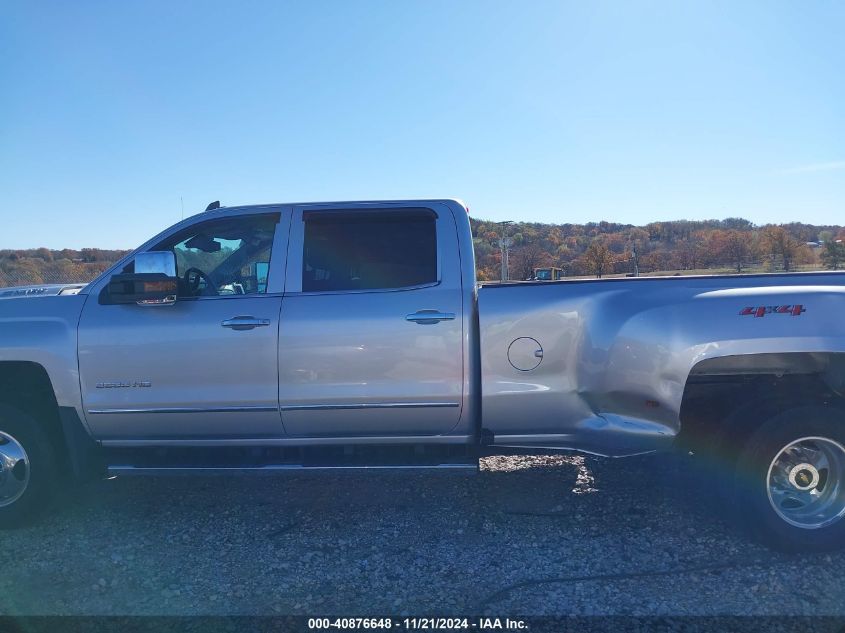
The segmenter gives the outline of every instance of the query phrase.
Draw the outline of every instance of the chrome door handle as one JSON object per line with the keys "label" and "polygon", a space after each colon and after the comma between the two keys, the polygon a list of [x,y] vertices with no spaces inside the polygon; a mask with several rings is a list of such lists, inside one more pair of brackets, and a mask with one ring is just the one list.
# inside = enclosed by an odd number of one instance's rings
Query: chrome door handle
{"label": "chrome door handle", "polygon": [[237,316],[230,319],[225,320],[220,323],[222,327],[230,328],[236,330],[247,330],[270,325],[270,319],[261,319],[250,316]]}
{"label": "chrome door handle", "polygon": [[434,324],[446,320],[455,320],[455,313],[446,313],[435,310],[421,310],[417,312],[405,316],[406,321],[415,322],[419,324]]}

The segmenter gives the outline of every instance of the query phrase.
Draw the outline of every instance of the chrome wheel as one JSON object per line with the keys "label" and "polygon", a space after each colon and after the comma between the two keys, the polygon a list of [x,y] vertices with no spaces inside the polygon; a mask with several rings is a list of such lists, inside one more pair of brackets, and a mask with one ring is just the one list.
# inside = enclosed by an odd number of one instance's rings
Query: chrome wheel
{"label": "chrome wheel", "polygon": [[18,500],[25,492],[29,483],[30,475],[30,466],[27,454],[23,447],[15,438],[8,434],[0,431],[0,507],[9,506]]}
{"label": "chrome wheel", "polygon": [[769,466],[767,478],[767,490],[770,504],[781,519],[796,527],[807,529],[817,529],[831,525],[845,516],[845,486],[842,481],[845,476],[845,446],[831,439],[822,437],[805,437],[794,441],[781,449]]}

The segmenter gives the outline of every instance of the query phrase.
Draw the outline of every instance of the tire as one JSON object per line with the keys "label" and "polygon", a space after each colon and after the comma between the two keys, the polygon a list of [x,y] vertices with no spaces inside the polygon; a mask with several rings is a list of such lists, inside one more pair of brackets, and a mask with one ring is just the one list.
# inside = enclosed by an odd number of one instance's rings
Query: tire
{"label": "tire", "polygon": [[0,463],[0,517],[0,528],[18,527],[29,522],[48,507],[58,482],[55,455],[51,441],[37,420],[28,414],[13,407],[0,404]]}
{"label": "tire", "polygon": [[745,528],[774,548],[789,551],[824,551],[845,546],[845,409],[822,406],[804,406],[785,410],[767,419],[748,437],[737,458],[733,481],[735,507]]}

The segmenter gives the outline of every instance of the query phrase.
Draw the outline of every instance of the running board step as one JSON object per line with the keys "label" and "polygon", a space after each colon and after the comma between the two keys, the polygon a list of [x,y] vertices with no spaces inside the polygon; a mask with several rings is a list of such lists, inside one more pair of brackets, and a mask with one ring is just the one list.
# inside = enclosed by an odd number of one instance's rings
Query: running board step
{"label": "running board step", "polygon": [[117,465],[107,466],[107,472],[109,476],[201,474],[206,474],[240,472],[246,473],[288,471],[336,471],[340,470],[371,471],[412,471],[421,470],[478,471],[478,462],[472,463],[463,463],[428,465],[308,465],[284,464],[269,464],[257,466],[147,466]]}
{"label": "running board step", "polygon": [[471,445],[403,445],[353,446],[335,445],[331,446],[291,447],[267,446],[233,447],[171,447],[109,448],[104,450],[102,456],[110,474],[139,474],[216,471],[230,472],[234,471],[325,470],[469,470],[478,468],[478,448]]}

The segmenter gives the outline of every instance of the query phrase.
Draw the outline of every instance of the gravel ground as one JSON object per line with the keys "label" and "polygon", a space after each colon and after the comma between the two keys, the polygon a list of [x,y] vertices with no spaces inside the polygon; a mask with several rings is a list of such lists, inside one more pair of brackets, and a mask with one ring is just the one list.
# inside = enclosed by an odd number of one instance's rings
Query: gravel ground
{"label": "gravel ground", "polygon": [[0,614],[146,615],[285,614],[325,615],[578,614],[671,615],[845,615],[845,552],[802,556],[776,554],[753,542],[721,519],[722,508],[664,458],[617,460],[577,457],[509,457],[485,459],[480,474],[433,472],[361,472],[115,479],[92,484],[38,526],[0,533]]}

